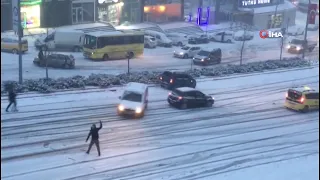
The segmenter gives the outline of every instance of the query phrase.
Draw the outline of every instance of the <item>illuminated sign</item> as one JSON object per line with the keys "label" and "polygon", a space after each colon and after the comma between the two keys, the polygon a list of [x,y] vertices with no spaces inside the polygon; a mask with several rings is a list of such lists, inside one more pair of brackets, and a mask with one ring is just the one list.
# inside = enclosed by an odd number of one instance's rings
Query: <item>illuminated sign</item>
{"label": "illuminated sign", "polygon": [[258,7],[268,6],[273,4],[273,0],[239,0],[239,7],[247,8]]}

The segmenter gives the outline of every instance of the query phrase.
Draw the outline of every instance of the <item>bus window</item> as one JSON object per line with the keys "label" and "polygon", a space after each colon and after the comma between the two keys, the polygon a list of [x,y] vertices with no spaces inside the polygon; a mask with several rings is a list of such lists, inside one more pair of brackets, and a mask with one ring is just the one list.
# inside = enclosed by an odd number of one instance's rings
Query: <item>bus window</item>
{"label": "bus window", "polygon": [[87,48],[91,49],[95,47],[96,46],[96,42],[97,38],[93,36],[86,35],[85,38],[85,40],[84,47]]}

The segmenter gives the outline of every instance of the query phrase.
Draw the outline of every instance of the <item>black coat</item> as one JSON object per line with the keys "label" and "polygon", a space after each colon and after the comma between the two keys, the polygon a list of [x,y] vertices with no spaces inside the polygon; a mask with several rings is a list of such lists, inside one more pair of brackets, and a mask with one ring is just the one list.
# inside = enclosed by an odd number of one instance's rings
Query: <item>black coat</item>
{"label": "black coat", "polygon": [[87,137],[86,141],[88,141],[88,140],[90,137],[91,135],[91,140],[98,140],[99,138],[99,131],[103,126],[102,127],[102,123],[100,120],[100,127],[99,128],[93,127],[91,129]]}
{"label": "black coat", "polygon": [[38,54],[39,61],[40,60],[44,60],[44,56],[42,50],[40,50]]}
{"label": "black coat", "polygon": [[16,99],[16,93],[13,91],[9,91],[8,97],[9,95],[8,99],[9,97],[9,101],[15,101]]}

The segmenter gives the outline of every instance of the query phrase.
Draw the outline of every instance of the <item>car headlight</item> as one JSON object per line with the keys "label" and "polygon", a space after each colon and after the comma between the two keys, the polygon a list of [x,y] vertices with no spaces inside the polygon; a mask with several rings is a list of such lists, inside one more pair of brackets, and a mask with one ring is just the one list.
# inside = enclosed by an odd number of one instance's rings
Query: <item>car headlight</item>
{"label": "car headlight", "polygon": [[137,107],[135,111],[138,115],[139,114],[143,111],[142,110],[139,106],[138,109]]}
{"label": "car headlight", "polygon": [[286,48],[288,49],[292,46],[289,45],[287,45]]}
{"label": "car headlight", "polygon": [[185,53],[181,52],[178,54],[182,55]]}
{"label": "car headlight", "polygon": [[124,106],[123,105],[119,105],[118,108],[119,111],[123,111],[124,110]]}
{"label": "car headlight", "polygon": [[301,47],[296,47],[296,50],[301,50]]}
{"label": "car headlight", "polygon": [[204,60],[205,59],[201,59],[202,63]]}
{"label": "car headlight", "polygon": [[95,52],[91,52],[91,55],[95,54],[93,53]]}

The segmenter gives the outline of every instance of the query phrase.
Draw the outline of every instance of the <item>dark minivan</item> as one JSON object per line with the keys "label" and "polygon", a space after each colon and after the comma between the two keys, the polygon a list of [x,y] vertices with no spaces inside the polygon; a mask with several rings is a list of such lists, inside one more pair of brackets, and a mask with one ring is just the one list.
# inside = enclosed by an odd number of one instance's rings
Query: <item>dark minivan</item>
{"label": "dark minivan", "polygon": [[218,49],[208,50],[201,50],[193,59],[193,63],[196,65],[206,65],[219,64],[221,63],[222,53],[220,48],[216,48]]}
{"label": "dark minivan", "polygon": [[195,88],[196,86],[196,80],[192,77],[189,75],[185,73],[179,72],[166,71],[162,73],[160,77],[160,81],[161,87],[167,88],[168,89],[172,89],[180,87],[190,87]]}

